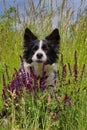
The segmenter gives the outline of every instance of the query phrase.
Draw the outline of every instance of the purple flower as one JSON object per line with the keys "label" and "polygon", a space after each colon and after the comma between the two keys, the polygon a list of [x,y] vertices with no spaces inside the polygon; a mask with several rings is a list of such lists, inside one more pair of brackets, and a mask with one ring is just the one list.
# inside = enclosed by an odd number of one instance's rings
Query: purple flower
{"label": "purple flower", "polygon": [[71,106],[72,105],[71,100],[71,98],[67,95],[69,94],[65,94],[64,101],[64,109],[66,107],[66,103],[70,104],[68,105]]}
{"label": "purple flower", "polygon": [[[11,82],[10,79],[9,82],[9,84],[6,84],[6,80],[4,75],[2,76],[3,84],[3,88],[4,86],[2,96],[4,100],[9,97],[5,96],[7,95],[10,96],[9,90],[10,91],[11,91],[13,94],[14,90],[17,98],[21,96],[22,95],[21,93],[23,89],[23,87],[24,87],[35,96],[33,97],[37,97],[38,82],[39,83],[40,83],[39,89],[42,90],[44,90],[46,87],[46,85],[45,85],[47,77],[46,74],[44,67],[45,62],[44,64],[43,62],[42,71],[42,77],[36,75],[35,72],[34,67],[30,67],[30,69],[29,73],[26,73],[25,71],[23,59],[20,57],[21,59],[21,67],[18,71],[15,67],[14,69],[14,73],[12,77],[12,78]],[[6,77],[7,75],[8,79],[10,78],[8,76],[8,69],[6,65]]]}
{"label": "purple flower", "polygon": [[73,69],[74,75],[74,80],[77,81],[77,75],[78,73],[77,68],[77,64],[74,65],[74,71]]}

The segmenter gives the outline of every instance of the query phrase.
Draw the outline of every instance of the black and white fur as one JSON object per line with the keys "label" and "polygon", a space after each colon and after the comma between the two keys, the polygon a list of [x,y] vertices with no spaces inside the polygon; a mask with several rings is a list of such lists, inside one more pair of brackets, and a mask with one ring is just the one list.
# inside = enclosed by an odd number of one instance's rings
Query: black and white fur
{"label": "black and white fur", "polygon": [[[41,77],[42,75],[42,66],[44,62],[45,66],[45,70],[48,77],[47,80],[46,85],[49,86],[54,86],[55,88],[55,82],[57,78],[56,76],[57,72],[57,65],[58,53],[60,45],[60,37],[58,29],[56,29],[49,35],[43,40],[38,40],[38,38],[27,28],[25,29],[24,38],[24,53],[23,57],[25,72],[28,73],[29,73],[29,67],[33,66],[36,74]],[[6,115],[6,110],[7,109],[3,110],[1,115],[0,116],[1,118]],[[5,119],[5,123],[7,123],[7,121],[9,120]],[[50,87],[51,89],[51,91],[53,87]],[[50,92],[52,93],[52,91]]]}
{"label": "black and white fur", "polygon": [[41,76],[42,76],[42,65],[44,62],[45,66],[45,70],[48,77],[47,80],[46,85],[51,86],[55,86],[56,77],[57,69],[57,65],[58,53],[60,45],[60,37],[58,29],[56,29],[49,35],[43,40],[38,40],[38,38],[27,28],[25,29],[24,38],[24,53],[23,57],[24,61],[24,66],[26,73],[28,72],[29,74],[29,67],[32,66],[33,66],[35,71],[36,75]]}

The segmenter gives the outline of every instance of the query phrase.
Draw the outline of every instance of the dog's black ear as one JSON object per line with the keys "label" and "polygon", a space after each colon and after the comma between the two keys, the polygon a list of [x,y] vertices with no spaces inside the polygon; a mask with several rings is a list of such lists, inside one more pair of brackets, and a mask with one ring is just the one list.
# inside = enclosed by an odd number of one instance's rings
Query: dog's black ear
{"label": "dog's black ear", "polygon": [[50,35],[49,35],[44,39],[48,40],[51,45],[55,50],[56,52],[59,48],[60,44],[60,37],[59,30],[57,28],[53,30]]}
{"label": "dog's black ear", "polygon": [[24,37],[24,45],[29,45],[29,43],[37,39],[37,38],[31,31],[31,29],[30,31],[27,27],[25,30]]}
{"label": "dog's black ear", "polygon": [[47,40],[52,40],[59,41],[60,39],[59,30],[57,28],[53,30],[51,34],[46,37]]}

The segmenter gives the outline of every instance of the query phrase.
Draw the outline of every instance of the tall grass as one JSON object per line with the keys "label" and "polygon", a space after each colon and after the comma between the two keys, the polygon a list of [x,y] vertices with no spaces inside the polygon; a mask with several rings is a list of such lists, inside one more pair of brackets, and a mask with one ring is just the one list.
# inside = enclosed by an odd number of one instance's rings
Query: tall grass
{"label": "tall grass", "polygon": [[[75,19],[75,8],[73,2],[65,0],[59,1],[55,0],[55,2],[52,0],[44,1],[46,0],[39,0],[36,6],[34,0],[28,0],[28,4],[24,0],[24,9],[22,13],[19,10],[19,6],[15,7],[11,5],[8,10],[5,2],[7,1],[3,0],[4,6],[4,14],[0,16],[1,20],[0,21],[0,87],[0,113],[5,112],[5,116],[0,118],[0,130],[10,130],[8,129],[15,130],[25,129],[36,130],[74,130],[72,129],[79,130],[87,130],[87,101],[86,103],[87,97],[87,65],[86,67],[87,61],[87,28],[87,16],[86,0],[79,0],[80,5],[77,12],[77,16]],[[2,78],[3,73],[6,77],[5,64],[8,66],[8,70],[10,79],[11,79],[14,72],[14,68],[19,69],[20,67],[20,56],[23,52],[23,38],[24,28],[29,27],[41,40],[52,31],[54,27],[54,22],[58,28],[59,28],[61,37],[61,44],[59,57],[58,64],[58,74],[59,72],[58,82],[55,89],[55,98],[51,98],[49,88],[48,88],[43,91],[37,90],[37,94],[38,98],[35,98],[32,93],[28,92],[25,86],[22,91],[22,95],[16,103],[15,100],[15,92],[7,91],[9,94],[7,102],[2,99],[2,91],[3,87]],[[6,80],[7,87],[10,81]],[[53,19],[57,19],[55,23]]]}

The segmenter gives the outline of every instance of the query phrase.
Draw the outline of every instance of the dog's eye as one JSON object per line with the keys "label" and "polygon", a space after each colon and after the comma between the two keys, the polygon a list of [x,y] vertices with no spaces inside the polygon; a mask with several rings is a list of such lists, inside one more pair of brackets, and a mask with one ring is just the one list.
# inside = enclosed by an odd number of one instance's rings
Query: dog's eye
{"label": "dog's eye", "polygon": [[35,51],[38,50],[38,46],[36,46],[32,49]]}
{"label": "dog's eye", "polygon": [[42,48],[43,50],[47,50],[47,46],[45,45],[43,45]]}

